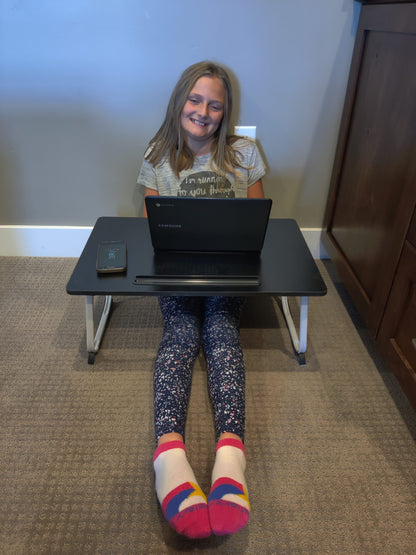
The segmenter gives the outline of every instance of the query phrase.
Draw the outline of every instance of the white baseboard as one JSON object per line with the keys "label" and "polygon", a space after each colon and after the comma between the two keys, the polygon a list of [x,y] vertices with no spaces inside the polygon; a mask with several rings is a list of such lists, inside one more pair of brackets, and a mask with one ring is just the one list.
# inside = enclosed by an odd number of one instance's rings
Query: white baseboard
{"label": "white baseboard", "polygon": [[[45,257],[79,257],[91,232],[92,227],[60,226],[11,226],[1,225],[0,230],[0,256],[22,256]],[[329,257],[320,241],[322,229],[318,228],[303,228],[302,232],[314,259],[324,259]]]}
{"label": "white baseboard", "polygon": [[314,259],[328,259],[329,256],[323,245],[321,241],[321,235],[324,229],[318,228],[301,228],[302,233],[309,248],[312,254]]}
{"label": "white baseboard", "polygon": [[58,226],[8,226],[2,225],[0,228],[0,256],[23,256],[46,257],[79,257],[91,232],[92,227]]}

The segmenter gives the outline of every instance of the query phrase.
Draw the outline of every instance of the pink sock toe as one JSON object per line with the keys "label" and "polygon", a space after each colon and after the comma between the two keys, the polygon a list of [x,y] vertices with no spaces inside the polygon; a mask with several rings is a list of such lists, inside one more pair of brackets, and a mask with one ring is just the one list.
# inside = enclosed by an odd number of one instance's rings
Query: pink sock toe
{"label": "pink sock toe", "polygon": [[245,526],[249,518],[249,510],[243,505],[222,498],[227,495],[235,495],[246,501],[249,507],[247,495],[243,485],[227,477],[215,480],[208,498],[208,507],[211,526],[213,533],[218,536],[234,534]]}

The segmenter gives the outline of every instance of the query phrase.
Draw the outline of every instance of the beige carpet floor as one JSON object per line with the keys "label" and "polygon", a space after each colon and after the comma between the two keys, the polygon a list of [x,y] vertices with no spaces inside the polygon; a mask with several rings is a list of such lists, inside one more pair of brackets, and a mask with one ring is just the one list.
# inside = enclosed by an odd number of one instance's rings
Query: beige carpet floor
{"label": "beige carpet floor", "polygon": [[[153,490],[152,364],[161,334],[162,321],[155,297],[116,297],[108,329],[94,365],[86,364],[84,298],[68,296],[64,290],[76,261],[72,259],[22,258],[0,258],[0,553],[5,554],[82,554],[191,553],[304,554],[416,554],[416,417],[396,381],[380,359],[374,342],[368,335],[329,262],[318,262],[329,291],[327,297],[310,299],[307,365],[298,366],[277,300],[269,298],[247,300],[241,333],[247,368],[247,475],[252,511],[248,526],[233,537],[190,541],[178,536],[164,521]],[[204,361],[200,356],[195,368],[187,431],[187,449],[201,488],[209,490],[215,445],[212,419],[206,385]]]}

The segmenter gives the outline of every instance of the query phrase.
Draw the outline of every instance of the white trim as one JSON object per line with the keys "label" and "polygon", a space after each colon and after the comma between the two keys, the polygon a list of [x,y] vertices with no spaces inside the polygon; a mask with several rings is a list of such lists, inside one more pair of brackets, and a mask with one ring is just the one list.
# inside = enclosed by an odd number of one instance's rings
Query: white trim
{"label": "white trim", "polygon": [[[84,226],[80,227],[74,226],[34,226],[0,225],[0,256],[23,256],[46,257],[79,257],[91,232],[92,227]],[[322,259],[329,257],[321,243],[320,239],[322,231],[320,228],[303,228],[302,232],[314,259]]]}
{"label": "white trim", "polygon": [[24,256],[47,257],[79,257],[91,232],[92,227],[76,226],[32,226],[0,225],[0,256]]}
{"label": "white trim", "polygon": [[329,256],[323,245],[321,241],[321,236],[324,229],[318,228],[301,228],[302,233],[307,244],[312,254],[314,259],[328,259]]}

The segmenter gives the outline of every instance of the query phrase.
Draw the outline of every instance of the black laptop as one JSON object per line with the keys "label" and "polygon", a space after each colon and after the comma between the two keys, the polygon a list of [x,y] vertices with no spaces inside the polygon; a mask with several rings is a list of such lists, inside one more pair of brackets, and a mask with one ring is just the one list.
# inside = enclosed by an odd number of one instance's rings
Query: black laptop
{"label": "black laptop", "polygon": [[137,283],[184,285],[260,285],[260,253],[263,245],[272,203],[271,199],[239,199],[176,197],[155,197],[149,196],[145,198],[150,234],[154,250],[153,269],[150,275],[136,277]]}

